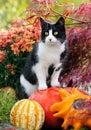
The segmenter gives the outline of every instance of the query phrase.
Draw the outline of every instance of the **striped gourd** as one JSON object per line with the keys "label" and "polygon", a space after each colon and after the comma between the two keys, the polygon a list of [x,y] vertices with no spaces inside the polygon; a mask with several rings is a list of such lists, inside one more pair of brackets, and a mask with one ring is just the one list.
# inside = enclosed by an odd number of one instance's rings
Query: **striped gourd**
{"label": "striped gourd", "polygon": [[26,130],[26,129],[31,130],[40,130],[44,122],[45,116],[43,108],[40,106],[40,104],[33,100],[26,99],[22,99],[24,100],[21,100],[17,102],[16,102],[11,111],[10,116],[10,120],[12,124],[20,128],[22,128]]}

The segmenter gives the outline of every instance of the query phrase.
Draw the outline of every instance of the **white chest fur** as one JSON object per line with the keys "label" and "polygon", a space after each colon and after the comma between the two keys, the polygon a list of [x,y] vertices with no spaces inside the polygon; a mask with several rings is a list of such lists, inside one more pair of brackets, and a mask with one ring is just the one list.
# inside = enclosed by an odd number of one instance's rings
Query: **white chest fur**
{"label": "white chest fur", "polygon": [[[64,53],[65,47],[65,42],[61,44],[62,43],[53,45],[46,44],[41,42],[42,43],[39,43],[38,53],[39,61],[34,67],[33,65],[33,70],[36,74],[38,79],[39,90],[42,90],[47,88],[46,81],[46,77],[48,77],[48,67],[53,64],[55,67],[59,67],[62,63],[60,63],[60,56],[63,51]],[[51,85],[54,86],[59,86],[59,84],[58,80],[59,74],[61,70],[57,71],[55,74],[55,70],[53,73],[51,79]]]}
{"label": "white chest fur", "polygon": [[38,54],[40,62],[43,62],[44,64],[49,66],[51,64],[56,64],[60,62],[60,55],[63,51],[64,53],[65,47],[65,43],[61,44],[53,45],[47,45],[41,42],[39,45],[39,49]]}

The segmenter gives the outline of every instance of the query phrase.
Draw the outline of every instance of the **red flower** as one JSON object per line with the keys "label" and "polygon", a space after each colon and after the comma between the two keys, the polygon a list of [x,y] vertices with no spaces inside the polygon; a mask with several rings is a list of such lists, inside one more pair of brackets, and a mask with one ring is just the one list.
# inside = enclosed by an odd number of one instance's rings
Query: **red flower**
{"label": "red flower", "polygon": [[6,51],[0,51],[0,62],[3,62],[5,57]]}

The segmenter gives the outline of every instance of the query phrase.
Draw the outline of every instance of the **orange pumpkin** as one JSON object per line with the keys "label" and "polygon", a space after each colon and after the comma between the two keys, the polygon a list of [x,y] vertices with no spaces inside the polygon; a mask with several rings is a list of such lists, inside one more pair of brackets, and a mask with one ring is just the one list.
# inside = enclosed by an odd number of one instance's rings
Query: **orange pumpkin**
{"label": "orange pumpkin", "polygon": [[84,126],[86,126],[90,128],[91,128],[91,97],[85,94],[84,94],[77,89],[75,88],[74,88],[69,92],[64,89],[60,89],[59,93],[60,93],[62,100],[62,101],[51,106],[51,108],[50,108],[53,113],[54,113],[53,116],[56,117],[63,119],[64,119],[62,126],[65,129],[63,130],[68,130],[69,125],[70,126],[73,126],[74,128],[74,130],[78,130]]}
{"label": "orange pumpkin", "polygon": [[60,128],[60,120],[56,118],[54,118],[52,112],[50,110],[50,106],[57,102],[60,102],[61,100],[61,95],[60,97],[59,92],[60,88],[58,87],[52,87],[47,89],[39,91],[38,91],[32,94],[29,98],[30,99],[32,99],[38,102],[43,108],[45,112],[45,126],[49,127],[48,128],[52,127],[53,128]]}
{"label": "orange pumpkin", "polygon": [[44,122],[45,116],[43,108],[40,106],[40,104],[33,100],[24,99],[22,100],[21,100],[17,102],[16,102],[11,111],[10,116],[10,120],[12,124],[22,129],[25,128],[23,129],[34,130],[40,130]]}

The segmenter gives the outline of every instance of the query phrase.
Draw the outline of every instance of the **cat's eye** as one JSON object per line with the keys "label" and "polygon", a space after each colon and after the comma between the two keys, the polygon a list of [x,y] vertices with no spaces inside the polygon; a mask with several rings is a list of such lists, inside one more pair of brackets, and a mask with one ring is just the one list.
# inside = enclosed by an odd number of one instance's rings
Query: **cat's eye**
{"label": "cat's eye", "polygon": [[58,36],[58,32],[54,32],[55,37],[57,34]]}
{"label": "cat's eye", "polygon": [[45,32],[45,34],[47,37],[49,33],[47,32]]}

